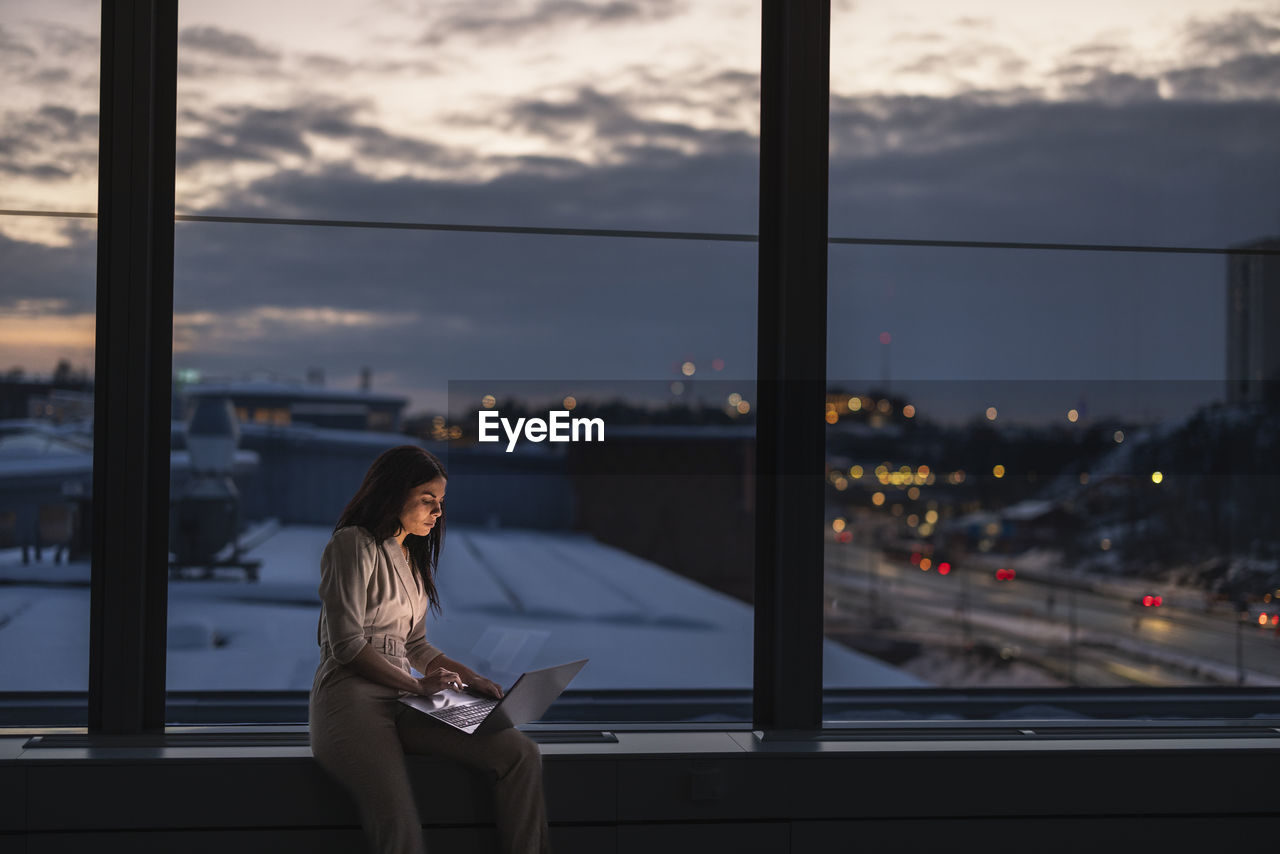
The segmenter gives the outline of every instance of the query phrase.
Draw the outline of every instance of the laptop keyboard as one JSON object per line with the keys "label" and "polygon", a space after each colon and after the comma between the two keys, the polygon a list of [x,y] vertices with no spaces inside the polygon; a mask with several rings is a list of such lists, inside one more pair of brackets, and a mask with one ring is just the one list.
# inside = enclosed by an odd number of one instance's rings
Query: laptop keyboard
{"label": "laptop keyboard", "polygon": [[466,705],[454,706],[442,710],[431,712],[432,716],[458,727],[466,727],[481,722],[497,704],[498,700],[494,699]]}

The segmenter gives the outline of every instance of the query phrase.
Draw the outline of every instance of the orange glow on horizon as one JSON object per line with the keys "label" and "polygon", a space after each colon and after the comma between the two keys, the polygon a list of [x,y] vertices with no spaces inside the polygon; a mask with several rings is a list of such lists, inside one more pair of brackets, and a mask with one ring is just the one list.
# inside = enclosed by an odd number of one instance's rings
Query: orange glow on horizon
{"label": "orange glow on horizon", "polygon": [[60,359],[66,359],[75,366],[86,365],[92,371],[95,353],[96,331],[96,317],[91,313],[69,314],[33,314],[25,312],[0,311],[0,368],[7,369],[20,366],[30,373],[51,372]]}

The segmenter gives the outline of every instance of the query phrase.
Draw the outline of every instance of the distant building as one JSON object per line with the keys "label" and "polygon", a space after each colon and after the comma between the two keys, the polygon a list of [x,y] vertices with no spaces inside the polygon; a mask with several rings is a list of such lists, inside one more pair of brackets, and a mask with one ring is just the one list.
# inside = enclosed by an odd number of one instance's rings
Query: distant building
{"label": "distant building", "polygon": [[93,414],[93,385],[86,380],[62,383],[44,380],[7,379],[0,379],[0,419],[39,419],[60,424],[65,422],[91,419]]}
{"label": "distant building", "polygon": [[572,443],[566,445],[566,468],[576,500],[575,528],[608,545],[637,556],[745,602],[754,601],[755,495],[755,427],[740,425],[610,427],[606,441],[600,444]]}
{"label": "distant building", "polygon": [[293,384],[281,382],[246,381],[221,383],[199,383],[182,387],[180,393],[185,398],[222,397],[230,399],[240,423],[268,426],[306,425],[328,429],[386,432],[400,432],[401,416],[408,399],[399,396],[376,394],[366,390],[349,390],[331,389],[315,384]]}
{"label": "distant building", "polygon": [[[1257,401],[1275,395],[1280,386],[1280,255],[1228,255],[1227,298],[1227,396],[1228,402]],[[1280,250],[1280,238],[1268,238],[1232,247],[1238,249]],[[1269,396],[1265,390],[1269,384],[1273,390]]]}

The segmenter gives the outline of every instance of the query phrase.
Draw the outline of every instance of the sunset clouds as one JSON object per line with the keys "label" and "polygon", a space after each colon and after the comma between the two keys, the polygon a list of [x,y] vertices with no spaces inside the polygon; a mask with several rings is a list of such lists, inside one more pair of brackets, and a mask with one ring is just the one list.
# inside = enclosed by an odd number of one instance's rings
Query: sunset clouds
{"label": "sunset clouds", "polygon": [[[308,3],[184,0],[180,7],[177,204],[179,212],[250,216],[754,233],[758,227],[759,7],[752,2],[434,2]],[[830,226],[833,236],[1222,246],[1279,232],[1280,3],[1079,2],[1057,9],[1000,0],[895,3],[866,0],[833,8]],[[427,324],[438,309],[443,351],[400,388],[414,397],[468,368],[534,370],[517,355],[559,331],[563,355],[545,358],[539,370],[560,373],[586,364],[603,376],[664,376],[674,352],[723,357],[744,377],[754,374],[754,251],[622,241],[367,235],[261,227],[179,225],[176,275],[181,362],[220,371],[305,368],[309,345],[323,359],[391,361],[414,341],[410,324],[386,323],[369,343],[353,327],[298,313],[308,305],[385,321],[401,309]],[[96,207],[96,3],[0,4],[0,74],[10,98],[0,109],[0,208],[93,211]],[[1099,337],[1100,347],[1080,347],[1061,329],[1028,334],[1040,372],[1089,375],[1129,370],[1108,353],[1124,352],[1133,370],[1222,371],[1221,275],[1213,264],[1132,266],[1097,257],[1071,273],[1140,307],[1149,280],[1174,290],[1208,331],[1182,347],[1183,316],[1142,314],[1143,350],[1093,311],[1081,311],[1079,335]],[[876,335],[887,322],[933,328],[999,289],[981,261],[931,254],[901,258],[839,246],[832,250],[832,305],[858,305],[868,342],[832,335],[832,371],[877,370]],[[0,321],[49,286],[69,293],[48,315],[81,316],[92,309],[92,231],[69,221],[0,216],[0,260],[10,272],[0,290]],[[979,312],[944,340],[924,334],[896,363],[908,375],[948,370],[981,377],[1009,369],[1010,353],[990,340],[1017,317]],[[975,298],[881,299],[905,263],[925,292]],[[1059,257],[1044,256],[1018,277],[1071,290]],[[1056,290],[1017,309],[1032,318],[1060,298]],[[291,349],[273,349],[272,338],[292,322]],[[50,282],[84,262],[75,287]],[[7,341],[0,362],[21,357]]]}

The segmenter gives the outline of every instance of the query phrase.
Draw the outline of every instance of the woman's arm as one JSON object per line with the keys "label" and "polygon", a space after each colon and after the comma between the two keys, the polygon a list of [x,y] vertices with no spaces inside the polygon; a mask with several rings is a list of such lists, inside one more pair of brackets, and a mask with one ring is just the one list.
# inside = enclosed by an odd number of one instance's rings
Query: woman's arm
{"label": "woman's arm", "polygon": [[429,661],[428,665],[428,669],[422,672],[428,673],[438,668],[442,668],[456,673],[462,677],[463,681],[469,683],[480,675],[476,672],[441,653]]}
{"label": "woman's arm", "polygon": [[501,698],[504,692],[500,686],[473,670],[441,653],[428,662],[429,670],[424,672],[430,672],[442,667],[459,675],[464,682],[483,693],[487,693],[496,698]]}
{"label": "woman's arm", "polygon": [[370,579],[376,559],[372,539],[361,529],[352,526],[336,531],[322,553],[319,591],[327,640],[332,655],[339,664],[349,664],[369,644],[364,636],[365,609]]}
{"label": "woman's arm", "polygon": [[395,666],[370,645],[366,644],[353,659],[348,662],[346,666],[365,678],[383,685],[416,694],[422,693],[420,682],[409,673]]}
{"label": "woman's arm", "polygon": [[450,668],[441,668],[440,663],[443,659],[438,656],[429,672],[419,679],[397,667],[368,644],[346,665],[365,678],[383,685],[414,694],[430,695],[440,692],[446,687],[456,687],[464,678],[461,674]]}

